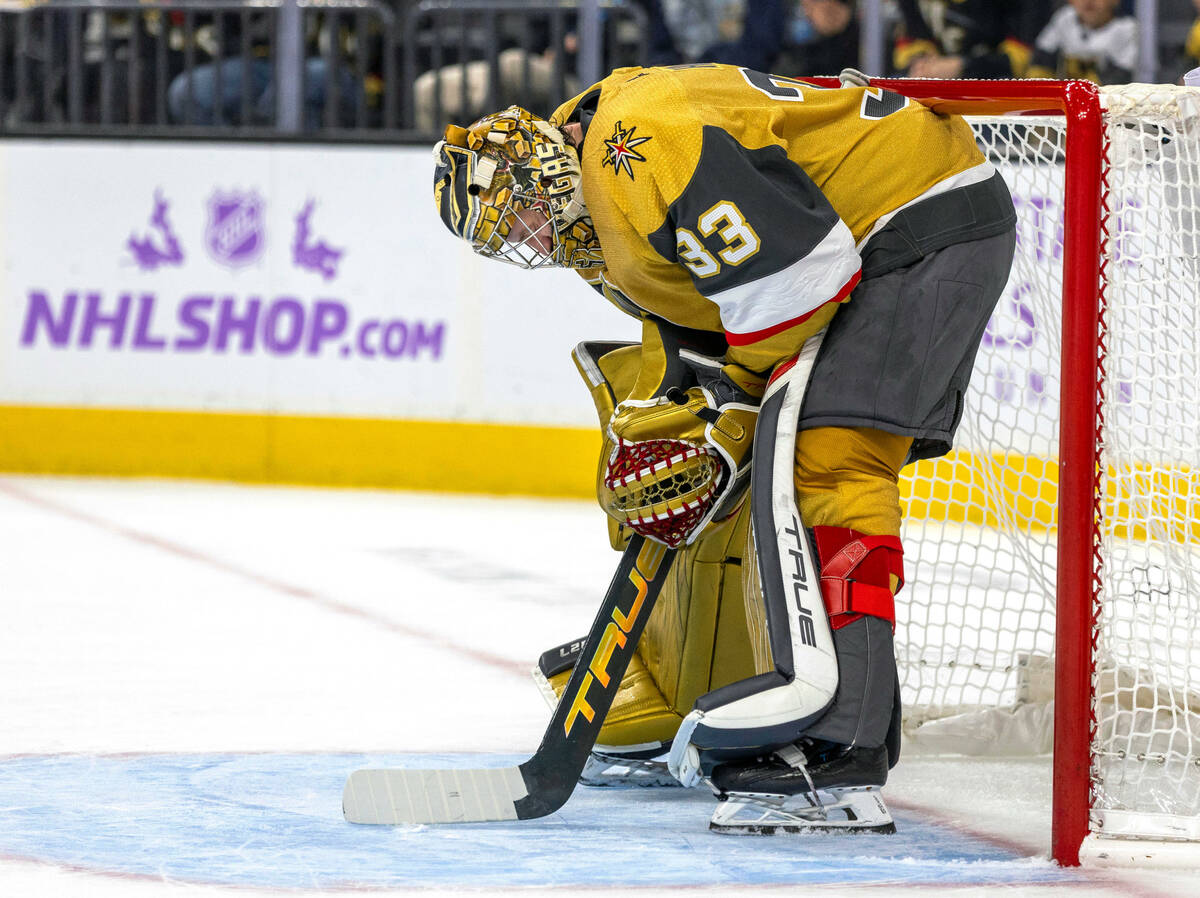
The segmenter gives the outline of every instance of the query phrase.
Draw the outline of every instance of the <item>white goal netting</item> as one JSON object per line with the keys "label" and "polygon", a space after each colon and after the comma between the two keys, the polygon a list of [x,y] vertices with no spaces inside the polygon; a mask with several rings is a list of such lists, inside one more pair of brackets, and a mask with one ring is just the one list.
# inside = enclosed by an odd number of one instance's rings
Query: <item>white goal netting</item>
{"label": "white goal netting", "polygon": [[[1099,440],[1100,506],[1094,642],[1092,780],[1093,831],[1152,837],[1200,837],[1200,89],[1138,85],[1104,90],[1107,160],[1101,255],[1103,290]],[[908,583],[898,602],[897,648],[910,742],[937,750],[992,754],[1050,750],[1058,528],[1092,528],[1092,521],[1058,520],[1059,408],[1068,403],[1097,403],[1096,396],[1061,395],[1065,126],[1061,116],[972,118],[980,144],[1011,186],[1018,213],[1018,243],[1012,277],[984,336],[953,455],[912,467],[903,487],[906,506],[905,548]]]}

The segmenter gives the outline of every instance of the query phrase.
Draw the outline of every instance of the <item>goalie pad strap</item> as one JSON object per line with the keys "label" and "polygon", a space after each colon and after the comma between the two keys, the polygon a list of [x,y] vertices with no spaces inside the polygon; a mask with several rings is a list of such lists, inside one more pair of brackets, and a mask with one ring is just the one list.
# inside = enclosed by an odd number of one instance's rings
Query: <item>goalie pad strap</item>
{"label": "goalie pad strap", "polygon": [[903,554],[900,540],[893,536],[869,536],[849,528],[819,526],[813,528],[813,536],[821,566],[821,591],[832,629],[837,630],[867,615],[887,620],[895,628],[895,603],[891,583],[892,575],[898,579],[897,592],[903,583]]}

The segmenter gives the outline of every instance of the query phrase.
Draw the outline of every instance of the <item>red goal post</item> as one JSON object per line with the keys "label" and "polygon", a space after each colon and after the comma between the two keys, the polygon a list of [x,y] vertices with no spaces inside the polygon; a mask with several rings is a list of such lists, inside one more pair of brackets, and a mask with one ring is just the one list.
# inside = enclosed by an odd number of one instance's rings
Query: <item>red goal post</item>
{"label": "red goal post", "polygon": [[[1182,450],[1164,461],[1147,461],[1156,449],[1157,387],[1137,381],[1150,362],[1122,362],[1117,354],[1133,342],[1122,333],[1125,319],[1144,321],[1138,353],[1191,359],[1197,353],[1190,325],[1167,327],[1155,337],[1154,309],[1141,298],[1180,290],[1170,298],[1187,311],[1198,306],[1200,200],[1196,121],[1200,92],[1168,86],[1128,86],[1121,95],[1082,81],[954,81],[872,78],[871,86],[894,90],[943,113],[969,116],[986,151],[1007,173],[1044,169],[1061,192],[1059,229],[1033,237],[1039,259],[1045,242],[1061,268],[1010,300],[1023,326],[1057,315],[1058,393],[1046,403],[1041,373],[1027,373],[1029,408],[1057,405],[1057,445],[1018,459],[1012,470],[1000,472],[1008,446],[996,445],[954,462],[960,474],[938,473],[920,495],[951,497],[975,490],[994,504],[1052,503],[1038,526],[1003,526],[1002,542],[1030,541],[1032,566],[1046,569],[1046,590],[1053,589],[1051,621],[1031,624],[1040,634],[1020,634],[1031,608],[994,608],[998,632],[977,636],[979,659],[948,652],[949,662],[928,659],[920,642],[935,639],[954,609],[914,612],[913,633],[897,640],[906,706],[922,683],[1023,676],[1016,670],[1040,655],[1053,664],[1053,857],[1062,864],[1077,865],[1085,842],[1103,841],[1094,855],[1110,857],[1114,845],[1136,840],[1140,855],[1151,845],[1200,839],[1200,752],[1169,704],[1191,704],[1192,683],[1175,684],[1136,652],[1153,653],[1154,632],[1200,615],[1200,599],[1185,588],[1200,576],[1197,560],[1200,462]],[[925,720],[979,710],[994,700],[956,692],[954,699],[923,694],[936,710],[917,714]],[[1119,206],[1109,200],[1112,141],[1135,151],[1122,173]],[[1003,511],[969,510],[936,513],[939,522],[994,522]],[[1148,245],[1160,229],[1180,231],[1167,246],[1124,253],[1141,227]],[[1182,736],[1147,721],[1140,704],[1145,696],[1165,706],[1151,712],[1185,730]],[[1122,319],[1115,331],[1106,326],[1111,290],[1129,291],[1112,314]],[[932,541],[971,540],[978,531],[937,531]],[[1188,366],[1182,384],[1200,401],[1200,376]],[[955,482],[967,464],[978,468],[965,479],[992,478],[982,488]],[[1008,642],[1021,643],[1021,660],[996,661]],[[1107,621],[1113,601],[1128,611],[1132,623]],[[1138,372],[1123,380],[1108,370],[1110,361]],[[1152,95],[1155,102],[1143,125],[1136,105]],[[921,541],[905,533],[906,554],[930,554],[933,548],[909,550]],[[984,629],[961,621],[949,639]],[[1163,267],[1158,281],[1135,282],[1154,265]],[[1042,220],[1044,208],[1025,196],[1025,211]],[[975,557],[969,544],[950,553],[955,562]],[[1159,571],[1156,553],[1172,555],[1173,571]],[[1005,415],[1023,425],[1026,415],[1018,401]],[[1200,430],[1164,442],[1200,443]],[[1156,768],[1149,780],[1131,771],[1135,763]],[[1183,519],[1162,522],[1163,510],[1182,509]],[[1019,602],[1036,605],[1038,589],[1033,585]],[[909,570],[910,588],[921,589],[922,574]],[[1167,623],[1147,620],[1169,604]],[[1009,484],[1036,482],[1021,497]],[[1123,120],[1109,119],[1112,105],[1123,107]],[[984,428],[990,439],[1004,443],[1003,432]],[[1185,636],[1188,646],[1200,642],[1200,629]],[[1150,797],[1146,808],[1136,807],[1140,789]],[[837,86],[836,79],[810,79],[821,86]],[[1135,650],[1107,644],[1128,638]],[[1026,699],[994,699],[1015,707]],[[1129,738],[1142,739],[1144,748],[1130,748]],[[1122,581],[1122,564],[1136,572]]]}

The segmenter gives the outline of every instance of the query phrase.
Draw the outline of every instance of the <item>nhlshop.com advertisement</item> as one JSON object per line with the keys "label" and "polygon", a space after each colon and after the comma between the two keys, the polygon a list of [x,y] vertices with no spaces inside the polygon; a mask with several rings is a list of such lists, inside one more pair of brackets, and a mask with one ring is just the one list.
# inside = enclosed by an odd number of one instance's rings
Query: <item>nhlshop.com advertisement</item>
{"label": "nhlshop.com advertisement", "polygon": [[422,147],[350,147],[49,141],[11,141],[0,144],[4,238],[0,333],[0,405],[163,409],[531,423],[594,427],[587,391],[574,372],[569,350],[582,339],[636,338],[637,329],[568,272],[525,272],[479,259],[444,230],[432,206],[430,153]]}

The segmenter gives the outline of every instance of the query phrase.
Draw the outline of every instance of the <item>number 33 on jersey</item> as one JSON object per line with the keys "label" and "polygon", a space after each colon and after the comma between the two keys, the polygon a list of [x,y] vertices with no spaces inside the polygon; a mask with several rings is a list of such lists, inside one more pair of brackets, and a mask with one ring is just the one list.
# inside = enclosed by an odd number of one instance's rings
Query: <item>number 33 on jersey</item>
{"label": "number 33 on jersey", "polygon": [[[822,89],[804,82],[730,66],[699,65],[656,69],[620,69],[554,113],[553,124],[581,121],[586,127],[581,154],[584,196],[605,253],[604,288],[627,309],[636,309],[687,327],[723,332],[730,346],[729,359],[759,371],[796,352],[805,339],[825,324],[859,281],[861,253],[874,228],[900,207],[951,186],[985,180],[995,173],[976,147],[969,127],[959,119],[941,116],[898,95],[874,88]],[[902,159],[893,154],[898,146],[906,148]]]}

